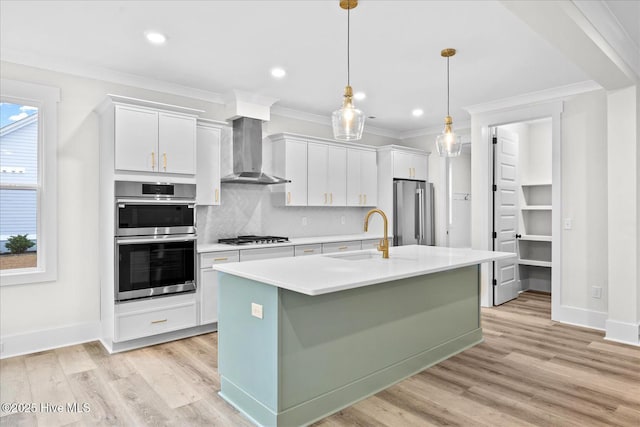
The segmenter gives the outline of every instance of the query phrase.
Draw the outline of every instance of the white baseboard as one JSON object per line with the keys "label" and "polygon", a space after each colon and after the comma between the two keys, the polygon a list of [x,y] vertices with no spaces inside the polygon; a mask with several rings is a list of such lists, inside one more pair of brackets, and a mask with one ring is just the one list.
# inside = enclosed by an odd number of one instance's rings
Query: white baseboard
{"label": "white baseboard", "polygon": [[98,339],[100,330],[100,322],[97,321],[59,327],[51,329],[35,331],[19,334],[7,335],[0,337],[1,346],[0,359],[23,355],[46,350],[93,341]]}
{"label": "white baseboard", "polygon": [[600,330],[605,330],[605,325],[608,316],[607,312],[594,311],[576,307],[561,305],[558,310],[552,312],[552,320],[577,326]]}
{"label": "white baseboard", "polygon": [[640,346],[640,325],[636,324],[623,322],[607,319],[606,322],[606,334],[605,339],[608,340],[622,343],[636,346]]}

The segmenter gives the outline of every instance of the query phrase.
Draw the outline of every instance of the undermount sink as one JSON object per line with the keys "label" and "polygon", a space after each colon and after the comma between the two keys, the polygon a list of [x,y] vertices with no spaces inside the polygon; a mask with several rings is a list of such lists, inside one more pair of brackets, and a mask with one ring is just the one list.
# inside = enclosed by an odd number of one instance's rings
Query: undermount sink
{"label": "undermount sink", "polygon": [[377,252],[376,253],[372,252],[363,252],[359,253],[340,253],[324,255],[327,257],[333,258],[353,261],[360,260],[366,260],[371,259],[378,258],[382,259],[382,254]]}

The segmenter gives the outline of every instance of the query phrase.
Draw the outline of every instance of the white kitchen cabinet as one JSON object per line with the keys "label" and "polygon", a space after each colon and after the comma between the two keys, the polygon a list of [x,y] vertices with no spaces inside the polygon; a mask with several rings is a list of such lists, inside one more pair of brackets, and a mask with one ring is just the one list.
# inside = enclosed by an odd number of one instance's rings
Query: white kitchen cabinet
{"label": "white kitchen cabinet", "polygon": [[218,322],[218,301],[217,297],[218,287],[218,282],[217,273],[213,268],[215,265],[239,261],[239,251],[229,251],[209,253],[204,253],[200,255],[199,271],[200,275],[198,283],[199,288],[200,308],[200,325]]}
{"label": "white kitchen cabinet", "polygon": [[347,196],[346,198],[347,206],[377,206],[377,172],[376,151],[349,148],[347,151],[347,179],[346,186]]}
{"label": "white kitchen cabinet", "polygon": [[427,175],[428,156],[414,153],[398,151],[397,150],[392,153],[393,159],[393,177],[398,179],[427,180],[428,173]]}
{"label": "white kitchen cabinet", "polygon": [[116,104],[114,118],[114,136],[115,154],[114,165],[116,170],[143,172],[154,172],[194,175],[196,171],[196,118],[193,116],[130,105]]}
{"label": "white kitchen cabinet", "polygon": [[355,241],[346,241],[342,242],[322,243],[322,253],[325,254],[329,253],[342,252],[353,251],[362,249],[362,245],[360,240]]}
{"label": "white kitchen cabinet", "polygon": [[346,148],[317,143],[308,143],[308,206],[346,206]]}
{"label": "white kitchen cabinet", "polygon": [[221,128],[199,125],[197,126],[197,151],[196,198],[197,205],[220,205],[221,201],[221,192],[220,181],[221,175],[220,168],[221,164],[220,159]]}
{"label": "white kitchen cabinet", "polygon": [[171,113],[158,112],[158,137],[159,171],[165,173],[188,174],[192,175],[196,173],[196,119],[193,117],[184,116]]}
{"label": "white kitchen cabinet", "polygon": [[269,259],[285,257],[294,257],[294,246],[282,246],[280,247],[274,247],[262,248],[248,249],[240,250],[240,261],[243,262],[257,260]]}
{"label": "white kitchen cabinet", "polygon": [[295,256],[303,256],[321,254],[322,252],[322,245],[320,244],[308,244],[306,245],[296,245],[295,248]]}
{"label": "white kitchen cabinet", "polygon": [[287,206],[307,206],[307,141],[296,138],[287,138],[279,137],[272,139],[274,148],[272,148],[274,172],[275,175],[290,180],[291,182],[284,184],[284,204]]}
{"label": "white kitchen cabinet", "polygon": [[197,326],[197,305],[194,293],[188,293],[154,299],[145,299],[118,304],[115,307],[115,325],[113,342],[121,342]]}

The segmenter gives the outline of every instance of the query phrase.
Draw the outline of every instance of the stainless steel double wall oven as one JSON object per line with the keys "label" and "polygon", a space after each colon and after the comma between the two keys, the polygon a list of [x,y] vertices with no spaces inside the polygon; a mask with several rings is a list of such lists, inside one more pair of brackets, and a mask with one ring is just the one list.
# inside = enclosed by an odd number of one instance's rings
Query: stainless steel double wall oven
{"label": "stainless steel double wall oven", "polygon": [[196,243],[195,184],[150,183],[123,181],[116,181],[115,186],[116,231],[115,236],[115,300],[120,301],[184,292],[196,291]]}

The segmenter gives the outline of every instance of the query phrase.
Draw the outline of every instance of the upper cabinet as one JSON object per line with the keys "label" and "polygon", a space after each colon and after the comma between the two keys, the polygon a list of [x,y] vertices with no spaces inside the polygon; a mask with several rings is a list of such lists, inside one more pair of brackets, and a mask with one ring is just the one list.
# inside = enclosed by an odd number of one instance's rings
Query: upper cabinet
{"label": "upper cabinet", "polygon": [[307,143],[304,139],[284,137],[282,134],[269,136],[266,140],[271,140],[273,144],[272,150],[274,173],[277,176],[290,180],[292,182],[276,186],[280,188],[284,187],[284,204],[287,206],[307,206]]}
{"label": "upper cabinet", "polygon": [[307,169],[308,195],[307,193],[308,206],[346,206],[346,170],[347,152],[346,148],[319,143],[310,143],[308,145],[308,164]]}
{"label": "upper cabinet", "polygon": [[392,152],[393,160],[393,178],[427,181],[427,175],[428,156],[423,154],[395,150]]}
{"label": "upper cabinet", "polygon": [[221,123],[219,124],[209,121],[199,121],[197,127],[196,146],[198,155],[197,160],[196,195],[196,203],[199,205],[221,205],[221,189],[220,185],[221,173],[221,138],[222,130],[225,125]]}
{"label": "upper cabinet", "polygon": [[268,136],[264,141],[272,143],[274,174],[292,181],[285,186],[284,204],[288,206],[325,206],[329,207],[360,206],[377,206],[377,152],[375,148],[359,144],[348,144],[300,135],[283,133]]}
{"label": "upper cabinet", "polygon": [[347,194],[347,206],[377,206],[377,170],[376,151],[372,150],[356,148],[347,148],[347,178],[346,182]]}
{"label": "upper cabinet", "polygon": [[107,100],[100,110],[103,120],[110,130],[102,133],[114,142],[114,169],[118,171],[131,172],[140,172],[148,174],[160,173],[186,175],[196,175],[196,115],[202,111],[192,109],[113,95],[109,95]]}

